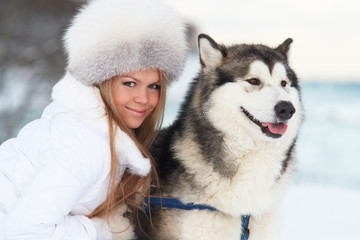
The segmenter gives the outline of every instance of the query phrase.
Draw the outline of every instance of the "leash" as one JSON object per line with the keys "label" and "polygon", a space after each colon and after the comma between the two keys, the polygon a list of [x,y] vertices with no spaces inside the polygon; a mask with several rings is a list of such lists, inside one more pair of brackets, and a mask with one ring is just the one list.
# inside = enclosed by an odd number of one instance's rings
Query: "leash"
{"label": "leash", "polygon": [[[162,207],[179,209],[184,210],[200,210],[219,211],[215,208],[207,205],[201,204],[190,203],[186,204],[177,199],[170,198],[152,197],[145,197],[145,203],[144,208],[146,212],[149,212],[149,206],[158,206]],[[248,228],[250,217],[250,215],[243,215],[242,218],[242,226],[241,224],[242,230],[241,239],[239,240],[248,240],[250,233],[249,229]]]}

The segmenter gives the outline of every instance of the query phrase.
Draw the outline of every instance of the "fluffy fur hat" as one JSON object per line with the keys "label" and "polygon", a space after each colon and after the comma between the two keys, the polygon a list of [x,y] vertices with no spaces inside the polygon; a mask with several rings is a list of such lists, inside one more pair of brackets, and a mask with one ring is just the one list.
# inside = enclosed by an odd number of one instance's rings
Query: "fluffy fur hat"
{"label": "fluffy fur hat", "polygon": [[187,48],[185,26],[178,14],[170,8],[157,0],[93,0],[80,9],[79,13],[74,17],[64,37],[64,45],[68,60],[67,71],[80,81],[87,84],[98,84],[114,76],[137,70],[151,68],[157,68],[163,70],[170,82],[178,78],[183,69],[187,54]]}

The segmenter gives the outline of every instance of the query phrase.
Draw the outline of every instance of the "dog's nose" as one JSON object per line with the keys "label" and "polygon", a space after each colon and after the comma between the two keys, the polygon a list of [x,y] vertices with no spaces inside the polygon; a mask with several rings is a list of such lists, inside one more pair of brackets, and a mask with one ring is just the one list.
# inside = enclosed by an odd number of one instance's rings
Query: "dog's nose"
{"label": "dog's nose", "polygon": [[275,105],[275,111],[276,115],[280,120],[285,121],[291,118],[295,112],[296,111],[292,103],[287,101],[280,101],[279,103]]}

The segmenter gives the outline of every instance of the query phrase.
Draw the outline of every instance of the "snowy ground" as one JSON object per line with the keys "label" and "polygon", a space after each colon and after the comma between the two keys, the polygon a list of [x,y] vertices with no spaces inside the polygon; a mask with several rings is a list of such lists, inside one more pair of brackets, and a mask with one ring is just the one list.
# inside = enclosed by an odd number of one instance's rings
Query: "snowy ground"
{"label": "snowy ground", "polygon": [[286,194],[282,206],[282,225],[280,233],[282,240],[339,240],[360,240],[360,191],[354,190],[346,190],[342,188],[327,187],[321,186],[299,185],[291,185]]}

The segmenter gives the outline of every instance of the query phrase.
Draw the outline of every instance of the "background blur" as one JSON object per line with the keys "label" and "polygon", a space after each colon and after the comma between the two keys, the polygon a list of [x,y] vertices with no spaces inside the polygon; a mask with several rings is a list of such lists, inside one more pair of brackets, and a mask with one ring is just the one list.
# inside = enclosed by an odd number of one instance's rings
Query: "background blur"
{"label": "background blur", "polygon": [[[168,125],[173,121],[188,84],[200,69],[197,52],[197,33],[206,33],[217,41],[225,44],[240,43],[262,43],[275,47],[289,37],[294,39],[290,52],[290,63],[300,79],[306,118],[301,130],[297,146],[297,171],[282,203],[281,240],[325,240],[340,239],[347,240],[360,239],[360,144],[360,18],[360,2],[355,0],[336,1],[332,0],[303,1],[287,0],[163,0],[175,8],[186,20],[189,26],[189,36],[192,51],[181,79],[170,88],[169,92],[164,125]],[[42,110],[50,101],[51,88],[61,78],[66,63],[61,44],[61,38],[70,18],[79,6],[81,1],[62,0],[0,0],[0,143],[9,138],[16,136],[20,128],[33,119],[40,117]]]}

